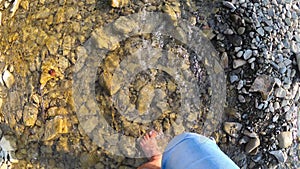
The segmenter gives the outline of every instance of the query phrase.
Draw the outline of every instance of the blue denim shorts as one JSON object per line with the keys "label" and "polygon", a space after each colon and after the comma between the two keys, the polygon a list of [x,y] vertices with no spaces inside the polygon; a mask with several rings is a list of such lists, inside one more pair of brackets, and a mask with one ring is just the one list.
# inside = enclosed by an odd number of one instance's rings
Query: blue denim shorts
{"label": "blue denim shorts", "polygon": [[163,154],[162,163],[162,169],[240,169],[227,155],[223,153],[214,141],[204,136],[198,134],[192,133],[184,133],[173,138],[166,148]]}

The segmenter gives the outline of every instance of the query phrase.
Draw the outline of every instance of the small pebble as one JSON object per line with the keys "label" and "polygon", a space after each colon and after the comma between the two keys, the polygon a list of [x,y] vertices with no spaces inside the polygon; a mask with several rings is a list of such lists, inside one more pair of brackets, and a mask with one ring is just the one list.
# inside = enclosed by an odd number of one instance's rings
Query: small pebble
{"label": "small pebble", "polygon": [[245,96],[239,95],[238,94],[238,99],[240,103],[245,103],[246,101],[244,97]]}
{"label": "small pebble", "polygon": [[252,50],[249,49],[245,51],[243,55],[243,57],[246,61],[247,60],[252,56]]}
{"label": "small pebble", "polygon": [[275,96],[279,98],[283,98],[286,97],[287,92],[286,91],[286,90],[281,87],[280,87],[276,89],[275,92]]}
{"label": "small pebble", "polygon": [[239,77],[236,75],[231,75],[230,78],[230,83],[233,83],[239,80]]}

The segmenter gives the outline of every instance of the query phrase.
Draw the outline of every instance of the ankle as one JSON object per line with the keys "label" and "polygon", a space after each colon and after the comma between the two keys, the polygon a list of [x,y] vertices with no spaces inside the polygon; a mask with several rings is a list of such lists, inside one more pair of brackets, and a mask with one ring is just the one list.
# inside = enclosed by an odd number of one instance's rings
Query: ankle
{"label": "ankle", "polygon": [[150,158],[150,161],[154,161],[161,160],[162,159],[162,155],[161,154],[159,155],[155,155]]}

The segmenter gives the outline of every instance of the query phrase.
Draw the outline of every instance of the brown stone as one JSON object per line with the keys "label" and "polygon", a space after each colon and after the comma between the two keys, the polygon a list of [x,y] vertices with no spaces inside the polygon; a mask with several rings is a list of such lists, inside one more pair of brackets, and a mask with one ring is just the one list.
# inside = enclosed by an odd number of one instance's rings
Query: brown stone
{"label": "brown stone", "polygon": [[261,75],[256,78],[249,91],[252,92],[260,92],[262,96],[262,98],[266,100],[270,94],[273,90],[274,84],[275,86],[275,82],[274,78],[267,75]]}

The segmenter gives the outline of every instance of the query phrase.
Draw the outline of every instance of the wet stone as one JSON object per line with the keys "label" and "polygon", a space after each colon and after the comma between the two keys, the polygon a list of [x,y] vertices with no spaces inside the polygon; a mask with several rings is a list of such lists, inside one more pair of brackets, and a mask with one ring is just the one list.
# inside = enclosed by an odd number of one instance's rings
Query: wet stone
{"label": "wet stone", "polygon": [[141,115],[145,114],[150,107],[150,105],[155,95],[154,88],[151,84],[148,84],[142,88],[138,99],[137,106],[137,110],[138,110],[140,115]]}
{"label": "wet stone", "polygon": [[116,8],[120,8],[126,6],[129,2],[129,0],[112,0],[111,2],[111,6]]}
{"label": "wet stone", "polygon": [[68,133],[69,131],[69,126],[67,118],[62,116],[57,116],[53,118],[55,119],[47,120],[46,123],[45,132],[44,136],[44,140],[47,141],[51,140],[56,139],[59,135],[60,134]]}
{"label": "wet stone", "polygon": [[57,54],[58,48],[60,44],[59,45],[59,40],[55,37],[54,36],[50,36],[46,41],[46,45],[50,53],[50,54],[55,55]]}
{"label": "wet stone", "polygon": [[127,34],[133,31],[138,27],[138,24],[132,19],[128,19],[128,17],[120,17],[119,19],[114,22],[114,29],[122,34]]}
{"label": "wet stone", "polygon": [[93,43],[95,42],[95,44],[93,44],[101,49],[115,50],[118,46],[119,48],[119,38],[114,34],[113,33],[103,29],[104,28],[98,28],[92,33]]}
{"label": "wet stone", "polygon": [[2,76],[3,81],[6,87],[10,89],[14,83],[15,81],[15,79],[12,73],[7,70],[5,70]]}
{"label": "wet stone", "polygon": [[30,126],[28,127],[34,126],[35,123],[37,119],[38,112],[38,108],[33,105],[25,105],[23,112],[23,121],[25,125],[26,126]]}

